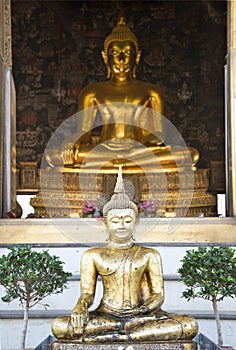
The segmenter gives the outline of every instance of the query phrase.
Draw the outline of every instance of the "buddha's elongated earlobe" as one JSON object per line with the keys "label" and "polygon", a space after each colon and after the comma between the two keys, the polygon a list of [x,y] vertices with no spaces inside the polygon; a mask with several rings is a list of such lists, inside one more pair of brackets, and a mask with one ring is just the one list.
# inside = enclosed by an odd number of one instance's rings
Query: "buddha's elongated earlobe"
{"label": "buddha's elongated earlobe", "polygon": [[136,55],[135,62],[137,66],[140,60],[141,52],[141,50],[138,50],[136,53]]}
{"label": "buddha's elongated earlobe", "polygon": [[136,241],[136,239],[134,235],[135,231],[136,230],[132,231],[131,237],[132,241]]}
{"label": "buddha's elongated earlobe", "polygon": [[136,78],[136,68],[139,62],[141,54],[141,51],[140,50],[136,52],[135,64],[132,71],[132,77],[135,78]]}
{"label": "buddha's elongated earlobe", "polygon": [[106,222],[103,218],[102,222],[102,226],[104,233],[105,231],[106,236],[105,241],[108,242],[110,241],[110,235],[108,230],[106,226]]}
{"label": "buddha's elongated earlobe", "polygon": [[108,80],[111,76],[111,71],[108,65],[107,66],[107,78]]}
{"label": "buddha's elongated earlobe", "polygon": [[132,77],[135,78],[136,78],[136,65],[134,65],[132,72]]}
{"label": "buddha's elongated earlobe", "polygon": [[111,72],[110,68],[108,64],[108,60],[107,53],[104,51],[101,52],[106,68],[107,68],[107,78],[109,79],[111,76]]}
{"label": "buddha's elongated earlobe", "polygon": [[[136,241],[136,237],[135,236],[136,232],[136,228],[134,224],[133,227],[131,234],[131,237],[132,241]],[[136,217],[136,223],[138,219]]]}
{"label": "buddha's elongated earlobe", "polygon": [[110,236],[108,230],[106,230],[106,237],[105,241],[108,242],[110,242]]}

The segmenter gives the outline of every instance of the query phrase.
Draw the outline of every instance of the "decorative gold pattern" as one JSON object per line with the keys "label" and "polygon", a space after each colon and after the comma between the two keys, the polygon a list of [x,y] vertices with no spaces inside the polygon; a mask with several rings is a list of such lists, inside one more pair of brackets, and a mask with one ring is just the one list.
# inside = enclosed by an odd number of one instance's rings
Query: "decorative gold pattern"
{"label": "decorative gold pattern", "polygon": [[3,36],[4,29],[4,25],[2,24],[4,24],[3,20],[4,10],[4,3],[2,0],[0,3],[0,56],[3,57],[4,55],[4,39],[3,41],[4,35]]}
{"label": "decorative gold pattern", "polygon": [[230,49],[236,48],[236,2],[234,1],[229,1],[228,4],[228,51],[230,51]]}
{"label": "decorative gold pattern", "polygon": [[[209,186],[208,179],[208,169],[197,169],[194,173],[194,192],[192,192],[191,185],[191,181],[192,173],[182,173],[174,172],[166,173],[166,177],[157,173],[149,174],[149,184],[145,174],[123,174],[124,180],[133,184],[136,198],[143,200],[149,199],[150,197],[157,201],[159,207],[164,207],[166,193],[167,191],[167,197],[165,206],[166,210],[172,211],[174,210],[177,216],[186,215],[186,200],[189,196],[193,196],[187,215],[190,217],[196,217],[200,215],[211,216],[215,215],[216,205],[216,197],[207,192]],[[98,174],[95,188],[92,180],[96,174],[80,174],[77,172],[72,173],[64,171],[63,175],[64,190],[60,186],[60,182],[58,182],[58,173],[54,173],[52,169],[46,169],[44,175],[45,182],[43,187],[48,190],[43,191],[43,199],[42,193],[31,199],[31,204],[34,208],[36,217],[43,217],[46,215],[67,217],[76,212],[80,214],[84,199],[95,201],[99,199],[100,195],[105,194],[111,196],[115,185],[116,176],[113,174]],[[185,198],[179,203],[177,208],[175,207],[179,196],[179,186],[180,180],[183,185]],[[78,182],[80,178],[86,185],[82,192]]]}
{"label": "decorative gold pattern", "polygon": [[0,6],[0,41],[1,42],[0,47],[0,55],[3,57],[4,61],[4,66],[10,68],[12,67],[12,42],[11,21],[11,0],[2,0]]}
{"label": "decorative gold pattern", "polygon": [[20,187],[18,188],[25,189],[36,189],[37,187],[37,162],[20,162]]}

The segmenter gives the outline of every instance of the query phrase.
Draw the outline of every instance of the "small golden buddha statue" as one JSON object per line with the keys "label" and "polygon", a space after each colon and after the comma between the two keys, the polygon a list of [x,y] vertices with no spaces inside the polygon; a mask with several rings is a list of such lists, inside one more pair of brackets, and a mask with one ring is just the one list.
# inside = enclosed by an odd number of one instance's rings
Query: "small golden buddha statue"
{"label": "small golden buddha statue", "polygon": [[[81,294],[70,316],[63,316],[55,319],[52,326],[53,334],[59,339],[68,339],[80,342],[115,342],[150,341],[164,341],[191,340],[196,334],[198,330],[197,322],[188,315],[169,314],[161,309],[164,299],[162,264],[160,254],[156,250],[138,245],[133,242],[133,237],[138,216],[138,209],[125,192],[120,167],[114,194],[103,209],[104,223],[109,235],[109,242],[105,247],[92,248],[84,252],[81,261],[81,279],[80,283]],[[92,311],[88,310],[93,303],[98,275],[100,276],[103,284],[103,295],[100,304],[96,310]]]}
{"label": "small golden buddha statue", "polygon": [[[174,145],[166,144],[166,136],[174,132],[169,130],[171,124],[163,115],[163,104],[162,91],[156,85],[136,79],[136,68],[139,62],[141,52],[139,48],[137,39],[125,22],[124,17],[121,16],[117,24],[109,36],[105,40],[102,56],[108,72],[106,81],[89,85],[82,90],[79,96],[79,105],[78,130],[79,139],[73,145],[66,143],[58,153],[48,150],[46,158],[51,165],[58,158],[63,159],[64,165],[69,167],[90,168],[104,167],[109,170],[122,165],[125,170],[129,169],[132,172],[136,172],[138,168],[143,167],[147,169],[161,167],[169,170],[178,168],[182,166],[194,166],[200,157],[197,149]],[[98,113],[101,119],[101,133],[97,138],[96,145],[92,144],[94,124]]]}

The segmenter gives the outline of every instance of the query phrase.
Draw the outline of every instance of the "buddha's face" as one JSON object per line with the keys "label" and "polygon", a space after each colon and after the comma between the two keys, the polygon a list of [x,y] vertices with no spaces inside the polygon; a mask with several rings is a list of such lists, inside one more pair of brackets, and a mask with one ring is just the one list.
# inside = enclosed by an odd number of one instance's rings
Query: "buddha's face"
{"label": "buddha's face", "polygon": [[130,240],[135,229],[135,220],[136,220],[134,211],[131,209],[113,209],[108,212],[106,221],[107,223],[107,228],[111,242],[112,241],[123,243],[125,242],[130,241]]}
{"label": "buddha's face", "polygon": [[112,74],[114,76],[121,80],[125,80],[132,72],[134,67],[136,64],[136,52],[134,43],[130,41],[114,41],[109,44],[108,51],[107,63]]}

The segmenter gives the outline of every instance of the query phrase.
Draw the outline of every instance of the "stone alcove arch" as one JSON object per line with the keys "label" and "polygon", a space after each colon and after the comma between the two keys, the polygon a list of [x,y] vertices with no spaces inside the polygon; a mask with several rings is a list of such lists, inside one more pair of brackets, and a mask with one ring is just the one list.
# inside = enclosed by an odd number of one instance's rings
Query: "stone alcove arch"
{"label": "stone alcove arch", "polygon": [[[11,75],[12,65],[11,38],[11,0],[3,0],[1,3],[1,23],[0,34],[1,48],[0,52],[1,58],[1,122],[1,127],[0,132],[2,141],[0,147],[1,154],[0,169],[1,215],[3,218],[5,212],[15,208],[15,136],[14,132],[15,128],[14,114],[15,106],[14,88]],[[227,113],[228,139],[228,147],[226,160],[227,176],[227,191],[228,213],[231,217],[236,215],[236,189],[234,185],[236,182],[236,141],[234,133],[236,125],[236,88],[235,84],[236,64],[235,52],[236,48],[236,6],[235,1],[228,1],[228,24],[227,29],[228,35],[227,66],[226,64],[227,78],[226,94],[227,98]]]}

